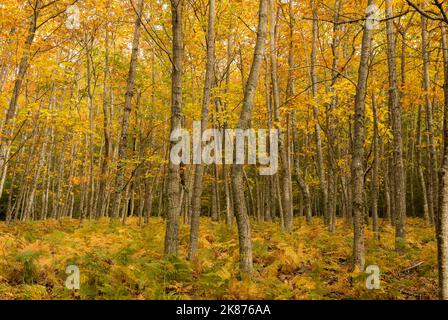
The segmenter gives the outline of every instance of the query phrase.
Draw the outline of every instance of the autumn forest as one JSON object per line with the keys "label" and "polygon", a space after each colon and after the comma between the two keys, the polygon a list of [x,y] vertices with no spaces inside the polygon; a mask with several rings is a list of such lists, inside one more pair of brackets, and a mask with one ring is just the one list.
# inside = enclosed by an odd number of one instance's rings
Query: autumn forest
{"label": "autumn forest", "polygon": [[[332,299],[419,300],[448,299],[448,0],[35,0],[0,0],[0,299],[199,299],[327,300]],[[211,144],[214,161],[201,161]],[[236,144],[236,149],[218,148],[218,141]],[[228,132],[236,131],[236,142]],[[239,140],[239,131],[247,134]]]}

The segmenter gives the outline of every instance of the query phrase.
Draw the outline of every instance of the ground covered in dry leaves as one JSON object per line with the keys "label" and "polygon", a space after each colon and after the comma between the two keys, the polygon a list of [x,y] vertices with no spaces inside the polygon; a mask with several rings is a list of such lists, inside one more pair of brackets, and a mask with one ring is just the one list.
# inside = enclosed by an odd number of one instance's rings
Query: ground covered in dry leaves
{"label": "ground covered in dry leaves", "polygon": [[[252,280],[240,279],[238,273],[238,247],[236,227],[230,230],[222,223],[214,223],[207,219],[201,221],[200,253],[197,263],[193,264],[185,260],[188,243],[188,225],[182,225],[180,235],[180,258],[163,259],[164,221],[153,218],[145,227],[139,227],[136,220],[130,219],[126,226],[112,225],[107,221],[85,221],[81,228],[78,221],[72,220],[17,223],[9,226],[0,222],[0,299],[433,299],[437,298],[436,243],[432,229],[419,219],[408,219],[408,237],[406,250],[400,253],[394,251],[393,229],[384,222],[381,229],[381,241],[376,244],[370,231],[366,231],[367,260],[365,265],[379,265],[381,272],[381,289],[367,291],[365,283],[367,274],[359,270],[350,271],[351,257],[352,230],[341,221],[335,234],[329,234],[317,218],[309,227],[301,219],[296,219],[296,228],[291,235],[282,234],[277,223],[253,223],[253,247],[256,272]],[[66,267],[73,264],[79,266],[81,287],[79,291],[71,291],[65,288]]]}

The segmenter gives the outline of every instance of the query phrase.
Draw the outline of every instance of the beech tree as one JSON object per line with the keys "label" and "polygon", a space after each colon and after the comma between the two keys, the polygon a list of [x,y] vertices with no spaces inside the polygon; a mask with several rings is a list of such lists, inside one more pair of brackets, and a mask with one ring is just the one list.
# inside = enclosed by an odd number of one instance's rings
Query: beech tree
{"label": "beech tree", "polygon": [[[259,5],[259,14],[257,36],[254,52],[254,56],[244,93],[244,100],[237,127],[244,130],[250,128],[250,124],[253,110],[254,98],[256,92],[262,64],[265,48],[265,44],[267,29],[267,22],[268,0],[260,0]],[[251,274],[253,271],[253,263],[250,222],[244,197],[243,165],[239,164],[235,164],[232,168],[232,180],[234,196],[235,210],[235,215],[238,228],[239,247],[240,257],[240,266],[242,274]]]}
{"label": "beech tree", "polygon": [[[358,80],[355,99],[354,134],[354,140],[352,160],[353,196],[354,239],[353,252],[355,266],[362,270],[364,269],[365,261],[364,226],[363,212],[364,202],[363,196],[364,184],[364,154],[365,132],[365,104],[366,100],[369,65],[368,65],[371,53],[371,49],[373,34],[373,29],[371,24],[374,12],[370,10],[367,13],[366,21],[363,32],[360,62],[358,72]],[[368,1],[367,9],[372,8],[373,0]]]}
{"label": "beech tree", "polygon": [[[201,131],[203,132],[207,129],[208,123],[208,117],[210,105],[212,84],[214,80],[215,48],[215,25],[216,5],[215,0],[209,0],[207,35],[206,41],[207,51],[207,58],[205,76],[203,98],[201,116]],[[199,232],[199,222],[201,210],[201,200],[203,185],[203,175],[204,167],[202,163],[195,165],[195,174],[192,195],[192,206],[190,236],[189,259],[194,259],[197,251]]]}
{"label": "beech tree", "polygon": [[[178,130],[182,127],[182,83],[183,61],[183,41],[182,20],[183,0],[171,0],[172,30],[172,68],[171,91],[171,132]],[[178,250],[179,232],[179,217],[181,209],[180,202],[181,187],[180,184],[180,165],[170,161],[168,167],[167,190],[168,205],[167,206],[166,228],[165,241],[165,255],[177,255]],[[171,141],[172,147],[176,141]]]}

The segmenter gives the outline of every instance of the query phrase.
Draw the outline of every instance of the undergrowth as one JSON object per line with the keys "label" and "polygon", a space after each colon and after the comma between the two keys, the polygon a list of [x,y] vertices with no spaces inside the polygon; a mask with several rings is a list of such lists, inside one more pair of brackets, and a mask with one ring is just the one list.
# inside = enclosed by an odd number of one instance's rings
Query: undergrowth
{"label": "undergrowth", "polygon": [[[379,290],[367,290],[365,283],[367,274],[361,270],[351,271],[351,256],[352,230],[341,221],[335,233],[331,235],[317,219],[310,226],[298,218],[293,234],[282,234],[277,223],[253,223],[253,249],[255,273],[252,279],[240,279],[238,272],[238,240],[235,227],[230,229],[222,223],[215,223],[205,219],[201,220],[198,260],[193,263],[185,260],[188,244],[188,226],[181,225],[179,257],[163,258],[164,221],[153,218],[145,227],[138,227],[136,219],[129,219],[126,226],[112,225],[106,220],[89,222],[85,221],[83,226],[72,220],[17,223],[9,226],[0,223],[0,299],[243,299],[436,299],[436,247],[432,229],[419,219],[408,219],[408,235],[406,249],[398,254],[394,249],[394,230],[384,222],[382,226],[380,242],[375,242],[370,231],[366,229],[366,265],[378,265],[381,272],[381,286]],[[65,286],[67,265],[77,265],[80,271],[80,290],[68,290]]]}

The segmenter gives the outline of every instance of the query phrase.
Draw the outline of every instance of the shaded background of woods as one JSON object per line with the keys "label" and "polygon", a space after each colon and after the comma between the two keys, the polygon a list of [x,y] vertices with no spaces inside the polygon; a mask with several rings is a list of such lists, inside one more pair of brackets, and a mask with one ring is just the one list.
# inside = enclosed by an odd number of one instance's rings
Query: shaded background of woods
{"label": "shaded background of woods", "polygon": [[[293,217],[303,217],[307,224],[321,217],[331,233],[337,228],[354,226],[354,267],[364,270],[365,261],[364,228],[372,228],[376,240],[381,242],[381,226],[387,223],[395,225],[397,250],[406,250],[406,216],[418,216],[434,227],[438,241],[440,289],[440,298],[448,299],[447,235],[448,195],[445,171],[448,167],[448,128],[445,115],[448,111],[448,59],[445,28],[448,21],[444,1],[373,1],[333,0],[289,1],[260,0],[257,8],[252,0],[235,1],[211,0],[132,1],[102,0],[35,0],[31,1],[3,0],[0,9],[0,99],[1,103],[0,172],[1,217],[8,222],[68,217],[82,220],[106,217],[126,223],[127,217],[136,216],[142,225],[154,216],[166,218],[165,254],[177,255],[180,223],[190,224],[189,259],[194,260],[197,252],[200,215],[238,226],[241,272],[249,275],[253,272],[250,222],[277,221],[285,233],[299,226]],[[279,128],[279,173],[273,176],[259,176],[256,167],[238,165],[178,166],[168,161],[170,131],[183,127],[191,130],[193,120],[201,120],[203,128]],[[73,4],[80,8],[80,28],[66,29],[66,7]],[[379,20],[372,29],[373,5],[379,6]]]}

